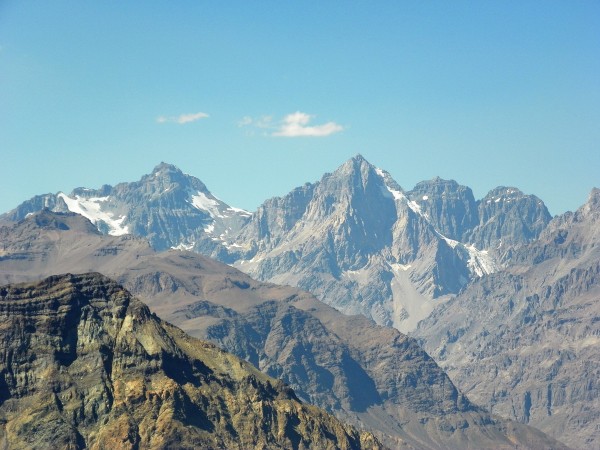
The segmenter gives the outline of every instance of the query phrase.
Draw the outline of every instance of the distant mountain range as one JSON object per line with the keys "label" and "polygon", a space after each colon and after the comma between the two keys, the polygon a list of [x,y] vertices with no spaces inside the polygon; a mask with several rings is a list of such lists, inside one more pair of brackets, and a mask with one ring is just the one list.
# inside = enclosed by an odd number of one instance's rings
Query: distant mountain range
{"label": "distant mountain range", "polygon": [[[138,182],[35,197],[0,217],[1,221],[21,223],[5,230],[4,242],[13,242],[17,228],[45,216],[33,214],[40,210],[73,211],[90,219],[95,226],[85,234],[96,230],[130,245],[148,246],[131,236],[145,237],[157,251],[176,249],[197,252],[226,263],[262,281],[299,287],[346,314],[361,314],[381,325],[412,333],[471,398],[500,415],[533,425],[575,448],[593,448],[598,442],[600,351],[595,339],[600,335],[600,306],[598,286],[597,190],[579,211],[552,218],[541,199],[512,187],[497,187],[477,201],[470,188],[439,178],[419,183],[411,190],[403,190],[388,173],[357,155],[317,182],[298,187],[285,196],[266,200],[253,214],[228,205],[209,192],[202,182],[163,162]],[[353,324],[334,330],[332,323],[347,323],[344,317],[326,321],[316,312],[318,326],[309,326],[313,319],[289,318],[280,305],[282,298],[268,309],[262,287],[257,289],[254,281],[220,273],[200,289],[189,272],[185,282],[162,265],[149,272],[116,243],[113,249],[102,249],[110,267],[122,258],[141,274],[138,282],[118,271],[106,273],[94,262],[81,265],[114,277],[150,304],[158,314],[200,337],[209,338],[270,374],[288,381],[301,396],[354,423],[369,423],[386,435],[417,447],[439,431],[395,425],[387,428],[382,423],[401,423],[405,413],[394,414],[379,386],[396,385],[371,372],[386,350],[385,338],[368,338],[372,346],[361,347],[352,334]],[[343,348],[376,384],[379,398],[353,394],[349,366],[333,368],[322,356],[302,357],[315,350],[315,335],[322,326],[337,344],[319,344],[318,348]],[[53,250],[55,268],[37,260],[24,240],[21,260],[18,248],[11,244],[11,267],[36,268],[32,273],[43,274],[61,268],[73,271],[72,261],[86,261],[87,244],[62,244],[62,250]],[[308,313],[326,310],[314,303],[287,298],[305,298],[280,287],[286,305]],[[188,253],[167,251],[159,254],[183,270]],[[345,380],[331,397],[321,368],[325,366],[335,381]],[[6,282],[15,274],[13,268],[5,273]],[[433,449],[441,441],[434,439],[426,444]],[[373,404],[386,411],[374,414]],[[89,225],[69,225],[71,231]],[[361,354],[378,355],[366,361]],[[406,370],[384,366],[383,371]],[[257,299],[247,310],[248,298]],[[460,443],[477,441],[465,436]],[[63,260],[67,254],[71,260],[65,267]],[[206,268],[208,263],[188,262]]]}
{"label": "distant mountain range", "polygon": [[515,188],[497,188],[477,202],[469,188],[439,178],[418,184],[412,191],[405,191],[385,172],[358,155],[320,181],[297,188],[285,197],[267,200],[254,214],[228,205],[211,194],[201,181],[163,162],[138,182],[123,183],[98,189],[78,188],[68,195],[61,193],[36,196],[0,218],[17,222],[31,213],[46,208],[55,211],[72,211],[87,217],[104,233],[114,235],[131,234],[147,238],[156,250],[175,248],[196,251],[232,265],[260,280],[293,285],[310,291],[323,301],[346,313],[364,315],[383,325],[393,326],[404,332],[414,329],[419,320],[426,318],[436,304],[459,292],[472,280],[498,269],[500,250],[535,239],[551,219],[542,201]]}

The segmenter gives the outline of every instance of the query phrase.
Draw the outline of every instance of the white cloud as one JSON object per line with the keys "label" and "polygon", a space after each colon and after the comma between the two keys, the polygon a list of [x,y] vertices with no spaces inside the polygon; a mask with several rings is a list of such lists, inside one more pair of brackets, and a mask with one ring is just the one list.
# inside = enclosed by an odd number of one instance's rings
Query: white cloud
{"label": "white cloud", "polygon": [[160,116],[156,119],[157,123],[165,123],[169,122],[173,123],[184,124],[196,121],[204,118],[208,118],[209,116],[208,114],[201,112],[194,113],[182,114],[178,116],[174,116],[168,117],[164,116]]}
{"label": "white cloud", "polygon": [[328,136],[343,130],[342,126],[333,122],[328,122],[321,125],[308,126],[314,116],[298,111],[297,112],[287,115],[284,119],[278,130],[273,133],[272,136],[291,137],[302,137],[306,136],[315,137],[319,137]]}
{"label": "white cloud", "polygon": [[273,130],[270,136],[283,137],[324,137],[342,131],[344,127],[334,122],[329,122],[319,125],[308,125],[315,116],[298,111],[287,115],[279,123],[273,124],[273,116],[262,116],[258,118],[254,118],[246,116],[239,121],[237,126],[253,126],[257,128],[268,129]]}

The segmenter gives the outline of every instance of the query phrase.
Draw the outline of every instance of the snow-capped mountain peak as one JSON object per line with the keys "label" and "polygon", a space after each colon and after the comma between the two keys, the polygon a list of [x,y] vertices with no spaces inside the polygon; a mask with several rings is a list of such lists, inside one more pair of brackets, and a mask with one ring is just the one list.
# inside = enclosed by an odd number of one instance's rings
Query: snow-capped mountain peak
{"label": "snow-capped mountain peak", "polygon": [[62,212],[71,211],[86,217],[104,233],[114,235],[121,235],[130,233],[147,237],[155,248],[160,250],[172,247],[198,251],[209,255],[220,250],[251,216],[249,212],[231,206],[214,196],[200,180],[184,173],[174,165],[162,162],[148,174],[141,177],[139,181],[120,183],[113,187],[106,185],[97,190],[86,188],[78,188],[68,195],[62,192],[36,197],[20,205],[14,210],[6,214],[8,219],[17,221],[23,219],[27,214],[44,208]]}

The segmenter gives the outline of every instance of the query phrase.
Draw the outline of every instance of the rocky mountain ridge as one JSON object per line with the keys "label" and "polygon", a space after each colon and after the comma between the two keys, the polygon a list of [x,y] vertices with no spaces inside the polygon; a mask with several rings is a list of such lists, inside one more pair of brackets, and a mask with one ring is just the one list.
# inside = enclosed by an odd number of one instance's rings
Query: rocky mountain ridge
{"label": "rocky mountain ridge", "polygon": [[[261,205],[236,238],[239,248],[234,266],[261,280],[298,286],[313,293],[323,301],[348,314],[363,314],[381,324],[395,327],[402,331],[410,331],[433,310],[435,305],[458,293],[472,280],[497,270],[499,265],[495,258],[496,246],[504,240],[506,246],[526,242],[538,235],[550,218],[548,211],[540,200],[514,189],[494,190],[493,207],[488,204],[489,199],[476,202],[470,189],[455,182],[438,179],[420,183],[411,191],[406,192],[391,178],[390,174],[374,166],[359,155],[345,163],[332,174],[327,174],[318,182],[298,188],[287,196],[270,200]],[[486,247],[476,248],[476,243],[485,243]],[[521,217],[522,210],[527,210],[530,214]]]}
{"label": "rocky mountain ridge", "polygon": [[32,284],[0,286],[0,340],[3,344],[0,359],[0,441],[8,448],[124,448],[223,448],[234,449],[257,448],[324,448],[337,449],[382,448],[370,433],[360,433],[314,407],[301,404],[289,388],[255,370],[252,366],[209,344],[194,339],[151,314],[148,308],[115,283],[99,274],[66,275],[52,277]]}

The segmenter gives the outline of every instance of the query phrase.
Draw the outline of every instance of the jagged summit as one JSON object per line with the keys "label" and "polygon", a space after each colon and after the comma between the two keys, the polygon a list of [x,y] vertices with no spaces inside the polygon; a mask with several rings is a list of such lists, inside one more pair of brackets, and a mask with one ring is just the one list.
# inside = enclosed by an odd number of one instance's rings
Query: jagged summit
{"label": "jagged summit", "polygon": [[591,191],[588,197],[586,204],[580,209],[583,214],[596,214],[596,215],[600,214],[600,189],[594,187]]}
{"label": "jagged summit", "polygon": [[398,184],[391,176],[388,172],[378,167],[371,163],[360,154],[358,154],[341,164],[332,174],[326,174],[320,181],[321,185],[328,183],[333,179],[337,183],[341,182],[357,188],[362,187],[365,191],[369,182],[374,188],[371,193],[378,196],[390,197],[390,190],[403,192],[402,188]]}
{"label": "jagged summit", "polygon": [[486,200],[506,199],[517,198],[525,195],[521,190],[515,187],[509,186],[499,186],[490,190],[484,198],[483,200],[488,201]]}
{"label": "jagged summit", "polygon": [[[208,194],[209,192],[205,184],[197,178],[183,173],[178,167],[172,164],[162,162],[153,168],[151,173],[143,176],[139,181],[140,186],[147,186],[147,189],[153,190],[155,194],[166,194],[180,191],[184,193],[190,190],[199,190]],[[121,183],[127,186],[132,183]]]}
{"label": "jagged summit", "polygon": [[408,194],[409,198],[418,204],[421,209],[428,217],[431,222],[444,236],[457,241],[464,241],[464,235],[479,224],[477,205],[472,191],[469,187],[461,185],[454,180],[447,180],[436,177],[430,180],[419,182]]}
{"label": "jagged summit", "polygon": [[475,248],[469,248],[438,229],[425,208],[409,197],[388,173],[358,155],[343,163],[336,171],[325,175],[308,189],[296,189],[283,198],[270,200],[263,204],[237,238],[240,250],[233,261],[235,266],[261,280],[295,285],[310,291],[327,303],[349,314],[363,314],[382,324],[395,326],[404,332],[414,327],[419,319],[427,315],[432,306],[426,304],[426,299],[456,293],[472,278],[493,270],[494,263]]}
{"label": "jagged summit", "polygon": [[[600,441],[600,387],[598,383],[600,368],[600,323],[598,319],[600,307],[600,190],[593,189],[587,202],[575,212],[568,212],[551,220],[537,237],[527,244],[509,247],[503,270],[473,282],[461,293],[421,323],[415,334],[437,361],[446,367],[454,380],[467,391],[476,403],[486,406],[495,413],[538,427],[577,449],[597,448]],[[495,212],[488,223],[477,229],[484,236],[501,236],[505,241],[532,231],[544,224],[533,220],[544,210],[534,197],[525,195],[513,188],[502,187],[493,191],[489,198],[479,205],[484,213]]]}
{"label": "jagged summit", "polygon": [[422,181],[417,183],[413,189],[414,190],[419,190],[425,188],[429,188],[433,187],[443,192],[445,187],[457,188],[459,186],[458,182],[452,179],[447,180],[440,177],[440,176],[436,176],[431,179]]}
{"label": "jagged summit", "polygon": [[223,250],[251,214],[241,209],[232,207],[214,196],[202,181],[184,173],[174,165],[162,162],[155,167],[151,173],[143,176],[138,181],[120,183],[113,187],[106,185],[97,190],[86,188],[78,188],[68,195],[62,192],[35,197],[19,206],[5,215],[8,220],[17,221],[21,220],[31,213],[43,208],[63,212],[71,211],[87,218],[103,233],[117,236],[131,234],[148,238],[153,246],[158,249],[164,249],[172,247],[197,251],[211,255]]}
{"label": "jagged summit", "polygon": [[361,155],[357,154],[340,165],[333,173],[342,175],[343,174],[349,174],[359,172],[363,173],[368,170],[374,170],[376,167],[369,162]]}
{"label": "jagged summit", "polygon": [[206,191],[208,191],[205,185],[197,178],[186,174],[176,166],[169,163],[162,162],[155,166],[151,173],[143,176],[139,182],[151,182],[151,180],[162,180],[173,183],[178,183],[186,187],[192,185]]}
{"label": "jagged summit", "polygon": [[357,153],[349,160],[362,161],[369,163],[368,162],[364,156],[360,153]]}
{"label": "jagged summit", "polygon": [[477,246],[484,248],[500,248],[512,245],[530,242],[537,238],[546,227],[552,218],[545,204],[535,195],[526,194],[514,187],[500,186],[492,190],[482,199],[478,203],[479,225],[467,234],[467,238]]}
{"label": "jagged summit", "polygon": [[151,173],[152,175],[156,175],[157,173],[164,172],[174,172],[179,173],[183,175],[183,172],[176,166],[172,164],[162,161],[157,165],[155,166]]}

